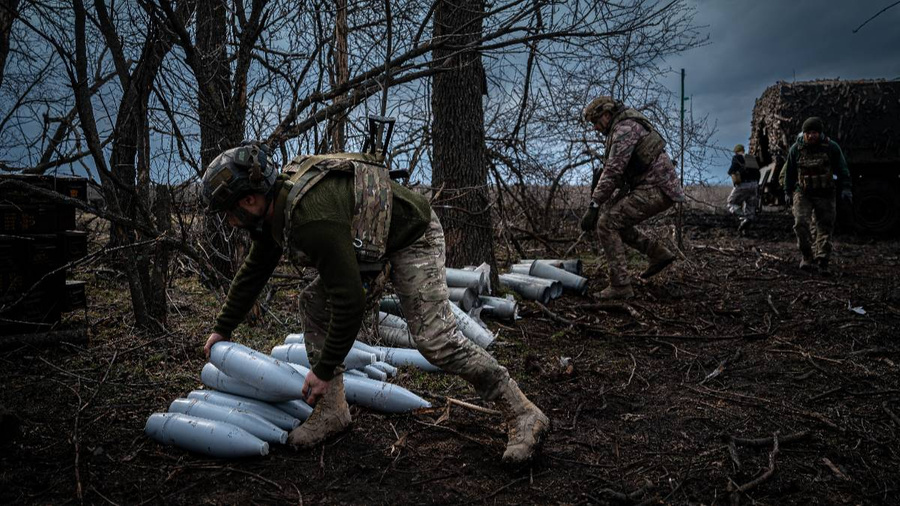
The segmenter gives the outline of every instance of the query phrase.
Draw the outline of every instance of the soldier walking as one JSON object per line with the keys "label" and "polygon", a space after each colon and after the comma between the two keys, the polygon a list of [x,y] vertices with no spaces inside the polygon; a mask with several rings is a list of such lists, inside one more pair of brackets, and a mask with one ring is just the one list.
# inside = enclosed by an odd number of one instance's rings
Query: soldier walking
{"label": "soldier walking", "polygon": [[[627,270],[624,243],[648,257],[649,265],[641,275],[645,279],[655,275],[673,262],[677,256],[661,244],[634,228],[647,219],[668,209],[675,203],[684,201],[684,195],[671,160],[665,152],[665,141],[645,116],[608,96],[601,96],[590,102],[584,110],[584,119],[606,138],[602,173],[592,189],[591,202],[581,221],[581,229],[588,232],[596,229],[608,263],[609,286],[601,291],[601,299],[623,299],[635,296]],[[609,202],[609,207],[601,214],[600,207]],[[619,190],[615,198],[612,193]]]}
{"label": "soldier walking", "polygon": [[202,180],[202,194],[209,212],[225,213],[230,225],[249,230],[253,243],[229,290],[226,301],[205,346],[206,354],[217,341],[228,340],[247,314],[284,254],[295,264],[314,267],[319,275],[301,294],[305,340],[312,367],[303,387],[307,402],[316,406],[308,420],[289,434],[290,444],[309,449],[349,427],[351,417],[345,397],[342,364],[359,331],[365,311],[367,285],[389,264],[391,278],[418,350],[433,364],[470,382],[484,399],[495,403],[505,416],[509,439],[502,459],[510,464],[530,461],[549,428],[549,419],[524,395],[509,374],[491,355],[461,335],[449,303],[445,269],[445,243],[441,225],[426,198],[390,180],[387,168],[371,154],[345,154],[295,157],[278,176],[264,144],[249,143],[222,153],[209,165]]}
{"label": "soldier walking", "polygon": [[733,184],[733,188],[727,200],[727,205],[729,212],[740,217],[738,229],[739,233],[745,233],[756,216],[758,200],[758,188],[760,177],[760,173],[758,165],[752,157],[745,157],[743,144],[737,144],[734,148],[734,154],[728,173],[731,177]]}
{"label": "soldier walking", "polygon": [[836,214],[836,186],[841,189],[841,198],[852,204],[852,194],[849,168],[839,145],[824,134],[824,123],[819,117],[810,117],[804,121],[801,133],[790,149],[779,180],[785,191],[786,202],[791,205],[795,221],[794,230],[802,257],[800,264],[802,270],[811,271],[817,269],[823,273],[828,273],[832,244],[831,236],[833,232]]}

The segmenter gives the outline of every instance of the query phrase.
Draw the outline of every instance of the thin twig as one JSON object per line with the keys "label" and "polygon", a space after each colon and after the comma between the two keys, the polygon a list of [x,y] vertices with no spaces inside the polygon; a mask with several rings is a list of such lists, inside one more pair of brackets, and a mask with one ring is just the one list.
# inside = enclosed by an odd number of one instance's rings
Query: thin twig
{"label": "thin twig", "polygon": [[622,334],[615,337],[632,338],[657,339],[679,340],[696,341],[736,340],[749,339],[747,340],[758,339],[768,337],[767,333],[748,333],[731,336],[720,336],[716,335],[710,336],[674,335],[661,335],[639,334]]}
{"label": "thin twig", "polygon": [[731,481],[728,488],[732,491],[732,501],[735,502],[740,493],[744,493],[754,488],[767,480],[774,474],[776,466],[775,459],[779,452],[779,446],[778,433],[776,432],[773,436],[773,449],[769,454],[769,467],[761,476],[743,485],[738,486],[734,488]]}
{"label": "thin twig", "polygon": [[[222,466],[205,465],[201,466],[190,466],[195,469],[212,470],[220,470],[228,472],[233,472],[245,475],[273,486],[280,490],[280,491],[284,489],[281,485],[274,481],[256,473],[228,466]],[[324,446],[323,448],[323,454],[324,452]]]}
{"label": "thin twig", "polygon": [[775,306],[771,294],[769,294],[766,299],[768,304],[773,311],[776,315],[776,316],[780,318],[781,314]]}
{"label": "thin twig", "polygon": [[633,362],[633,364],[630,375],[628,380],[622,387],[623,390],[629,386],[635,374],[636,368],[636,360],[633,354],[629,353]]}
{"label": "thin twig", "polygon": [[503,415],[500,411],[482,407],[469,403],[449,397],[446,397],[447,402],[450,404],[456,405],[470,410],[492,415]]}
{"label": "thin twig", "polygon": [[540,302],[535,301],[535,303],[544,314],[549,317],[556,322],[561,324],[574,326],[577,325],[584,325],[582,324],[565,318],[557,314],[550,310]]}
{"label": "thin twig", "polygon": [[887,401],[884,401],[882,405],[884,411],[899,428],[900,426],[900,417],[893,412],[888,406]]}
{"label": "thin twig", "polygon": [[899,1],[887,6],[869,18],[856,28],[852,30],[852,33],[856,33],[864,26],[873,20],[886,11],[895,6],[900,5],[900,1]]}
{"label": "thin twig", "polygon": [[[769,446],[774,444],[774,437],[766,438],[751,439],[732,437],[731,441],[738,445],[753,447],[762,447]],[[812,433],[808,429],[779,438],[779,444],[782,445],[805,439]]]}
{"label": "thin twig", "polygon": [[734,462],[736,469],[741,470],[742,464],[739,458],[734,438],[729,439],[728,447],[729,453],[733,462]]}
{"label": "thin twig", "polygon": [[[504,490],[516,484],[525,480],[533,479],[533,476],[530,475],[518,478],[499,488],[487,495],[479,498],[472,502],[480,503],[484,502],[489,499],[495,496]],[[544,471],[536,476],[542,476],[549,473],[551,471]]]}
{"label": "thin twig", "polygon": [[567,249],[563,255],[562,258],[567,258],[570,254],[573,251],[586,235],[586,232],[582,232],[578,237],[574,243],[568,248]]}

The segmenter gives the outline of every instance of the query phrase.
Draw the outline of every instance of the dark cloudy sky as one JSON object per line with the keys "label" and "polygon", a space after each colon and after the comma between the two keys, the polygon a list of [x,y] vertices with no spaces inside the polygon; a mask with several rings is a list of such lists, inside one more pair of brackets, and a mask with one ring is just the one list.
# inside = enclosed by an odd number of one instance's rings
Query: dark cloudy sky
{"label": "dark cloudy sky", "polygon": [[[708,44],[668,60],[667,64],[676,70],[684,68],[686,72],[685,94],[692,97],[694,117],[708,114],[711,122],[717,121],[718,131],[714,139],[715,145],[730,148],[739,143],[748,144],[753,103],[768,86],[779,80],[807,80],[821,78],[857,79],[862,78],[900,79],[900,5],[893,7],[865,25],[858,33],[851,32],[867,19],[897,0],[689,0],[697,9],[696,24],[703,25],[710,38]],[[730,154],[714,155],[711,176],[723,182]],[[678,92],[681,80],[673,75],[668,87]]]}

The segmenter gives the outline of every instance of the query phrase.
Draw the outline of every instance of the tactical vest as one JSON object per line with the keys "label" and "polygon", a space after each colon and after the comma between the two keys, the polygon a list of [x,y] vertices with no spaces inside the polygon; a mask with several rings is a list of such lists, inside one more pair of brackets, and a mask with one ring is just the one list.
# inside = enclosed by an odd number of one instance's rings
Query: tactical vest
{"label": "tactical vest", "polygon": [[624,120],[634,120],[648,130],[649,134],[640,139],[625,169],[625,177],[631,179],[646,172],[652,164],[665,149],[665,141],[662,137],[653,127],[650,121],[638,111],[629,108],[624,110],[613,117],[606,140],[606,144],[604,164],[608,160],[613,142],[613,133],[618,123]]}
{"label": "tactical vest", "polygon": [[760,178],[760,172],[759,165],[756,159],[753,155],[736,155],[739,166],[739,170],[731,174],[732,181],[735,186],[742,183],[753,182],[758,182]]}
{"label": "tactical vest", "polygon": [[380,271],[383,266],[383,260],[386,250],[392,210],[392,193],[388,169],[379,163],[370,155],[354,153],[340,153],[324,155],[297,156],[282,170],[290,179],[284,184],[289,187],[284,210],[283,248],[302,263],[308,263],[301,252],[291,252],[289,236],[293,211],[304,196],[329,173],[336,171],[352,174],[354,178],[354,206],[351,225],[352,240],[361,271]]}
{"label": "tactical vest", "polygon": [[823,139],[818,146],[803,145],[799,150],[799,156],[797,161],[798,177],[798,183],[802,191],[828,190],[834,188],[833,175],[833,166],[828,150],[828,139]]}

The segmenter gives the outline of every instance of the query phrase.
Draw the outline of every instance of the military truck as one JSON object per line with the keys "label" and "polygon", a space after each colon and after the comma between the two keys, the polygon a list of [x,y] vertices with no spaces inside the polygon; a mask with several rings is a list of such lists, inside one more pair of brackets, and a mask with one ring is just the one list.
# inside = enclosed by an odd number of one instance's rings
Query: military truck
{"label": "military truck", "polygon": [[853,181],[854,206],[839,206],[839,221],[853,224],[858,231],[881,234],[896,231],[900,222],[900,80],[818,80],[801,82],[779,82],[767,88],[754,105],[749,153],[755,156],[762,167],[761,190],[762,204],[783,205],[784,197],[778,179],[789,149],[800,133],[803,121],[810,116],[818,116],[825,122],[827,135],[840,145],[847,160]]}

